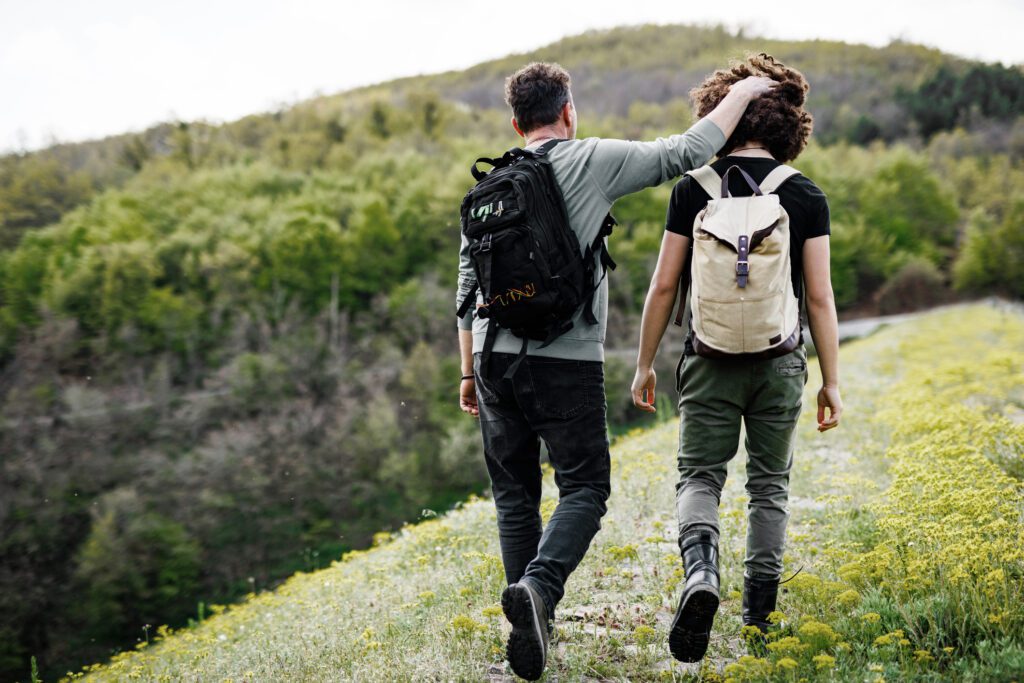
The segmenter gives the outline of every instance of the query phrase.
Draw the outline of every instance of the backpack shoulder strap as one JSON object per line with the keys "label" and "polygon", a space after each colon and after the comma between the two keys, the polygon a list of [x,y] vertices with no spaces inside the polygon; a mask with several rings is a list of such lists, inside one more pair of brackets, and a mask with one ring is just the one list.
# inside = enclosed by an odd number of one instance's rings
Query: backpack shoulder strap
{"label": "backpack shoulder strap", "polygon": [[781,185],[791,178],[801,173],[798,170],[790,166],[784,164],[777,167],[770,172],[760,184],[760,188],[763,194],[769,194],[777,191]]}
{"label": "backpack shoulder strap", "polygon": [[722,178],[711,166],[707,165],[687,171],[686,174],[693,178],[712,199],[717,199],[721,197],[721,192]]}
{"label": "backpack shoulder strap", "polygon": [[544,161],[548,153],[556,146],[560,143],[568,141],[565,139],[555,138],[548,141],[534,149],[516,148],[516,150],[520,156],[524,156]]}

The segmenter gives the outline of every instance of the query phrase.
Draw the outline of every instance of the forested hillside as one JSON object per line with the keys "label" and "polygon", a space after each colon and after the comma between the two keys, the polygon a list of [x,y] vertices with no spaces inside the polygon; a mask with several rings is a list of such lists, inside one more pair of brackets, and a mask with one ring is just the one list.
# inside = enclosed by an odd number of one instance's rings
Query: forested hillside
{"label": "forested hillside", "polygon": [[[825,42],[781,42],[693,27],[643,27],[591,33],[461,72],[404,80],[321,98],[222,125],[176,121],[136,134],[0,158],[0,577],[0,678],[23,677],[33,654],[48,673],[98,659],[145,636],[147,624],[180,626],[207,613],[202,603],[228,601],[267,588],[293,572],[325,566],[344,552],[367,546],[373,533],[445,508],[485,484],[476,425],[457,413],[453,299],[460,199],[470,183],[469,162],[517,144],[500,100],[504,76],[530,58],[556,59],[572,71],[582,135],[646,138],[682,130],[692,122],[685,93],[708,71],[749,50],[767,51],[807,73],[818,141],[795,163],[828,193],[833,213],[834,280],[841,308],[855,311],[898,311],[977,292],[1024,296],[1024,77],[1020,68],[972,63],[902,42],[880,49]],[[609,346],[628,350],[635,342],[639,310],[657,251],[669,185],[618,202]],[[627,363],[616,356],[607,365],[610,419],[615,431],[644,422],[629,409]]]}

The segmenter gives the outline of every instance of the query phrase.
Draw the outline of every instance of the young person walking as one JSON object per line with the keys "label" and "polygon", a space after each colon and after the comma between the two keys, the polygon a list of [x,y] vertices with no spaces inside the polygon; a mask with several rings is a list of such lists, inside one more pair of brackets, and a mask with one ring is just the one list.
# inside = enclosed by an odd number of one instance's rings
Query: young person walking
{"label": "young person walking", "polygon": [[799,156],[812,132],[812,116],[803,109],[808,85],[801,73],[763,54],[711,75],[691,92],[698,115],[714,110],[733,84],[753,75],[769,77],[779,84],[749,107],[723,147],[719,160],[682,178],[672,192],[662,245],[643,311],[636,375],[632,387],[633,404],[644,411],[655,411],[656,376],[652,366],[680,290],[684,292],[691,320],[676,378],[680,409],[679,474],[676,500],[680,548],[687,578],[668,640],[673,656],[683,661],[698,661],[705,655],[719,599],[718,508],[729,462],[736,455],[742,422],[746,434],[748,517],[742,610],[744,624],[766,630],[768,614],[775,609],[789,512],[787,505],[794,433],[808,374],[799,321],[799,300],[804,301],[823,380],[817,395],[819,432],[837,427],[842,412],[838,367],[838,334],[829,263],[829,209],[824,193],[809,179],[783,164]]}
{"label": "young person walking", "polygon": [[[525,150],[542,152],[552,171],[569,224],[585,259],[593,259],[593,294],[572,315],[567,330],[555,339],[525,341],[476,312],[493,306],[494,296],[486,304],[472,256],[492,247],[490,242],[473,246],[465,234],[465,214],[456,306],[466,313],[458,322],[463,374],[459,400],[463,411],[479,417],[486,461],[497,511],[499,539],[508,586],[502,596],[502,606],[513,628],[506,648],[512,671],[526,679],[538,679],[546,666],[550,623],[568,577],[582,559],[599,527],[611,489],[603,367],[607,303],[602,230],[610,206],[620,197],[663,182],[704,164],[725,143],[749,102],[776,84],[765,77],[737,79],[687,132],[650,142],[590,138],[576,141],[577,119],[568,73],[556,64],[532,63],[507,78],[505,93],[515,131],[525,139]],[[561,497],[546,527],[542,527],[540,441],[545,442]],[[508,207],[502,202],[494,202],[469,209],[472,218],[482,223]],[[530,295],[517,289],[510,298]]]}

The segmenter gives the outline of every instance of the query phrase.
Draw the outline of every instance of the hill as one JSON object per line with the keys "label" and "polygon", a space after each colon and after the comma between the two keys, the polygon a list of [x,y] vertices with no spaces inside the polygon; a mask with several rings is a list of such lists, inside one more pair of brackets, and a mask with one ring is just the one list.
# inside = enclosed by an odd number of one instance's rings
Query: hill
{"label": "hill", "polygon": [[[705,665],[681,665],[669,659],[665,639],[683,572],[673,536],[675,424],[631,433],[613,447],[613,494],[601,533],[571,581],[558,613],[549,680],[735,680],[1011,680],[1024,675],[1024,495],[1021,488],[1024,459],[1024,315],[997,303],[933,312],[841,349],[847,411],[839,431],[818,435],[809,409],[804,412],[794,471],[786,575],[796,573],[780,598],[778,627],[761,656],[745,656],[739,613],[745,519],[742,451],[732,464],[722,511],[723,604]],[[380,536],[372,550],[352,552],[326,570],[294,576],[278,590],[253,596],[191,628],[172,633],[163,630],[135,651],[88,669],[88,680],[451,680],[507,680],[501,649],[507,628],[496,602],[503,584],[490,500],[471,499],[447,515]],[[549,515],[558,495],[548,477],[542,510]],[[813,380],[804,401],[813,401]]]}
{"label": "hill", "polygon": [[[459,137],[471,132],[506,133],[501,82],[517,67],[531,60],[559,61],[573,72],[575,98],[589,120],[614,118],[613,130],[624,137],[638,137],[643,126],[679,124],[687,109],[687,93],[704,75],[744,54],[764,51],[800,67],[813,85],[808,106],[814,113],[817,139],[823,143],[913,140],[960,127],[972,132],[971,147],[1009,151],[1017,159],[1024,153],[1020,116],[1024,108],[1024,77],[1020,66],[986,65],[899,40],[881,48],[831,41],[775,41],[718,27],[651,25],[586,32],[527,53],[511,55],[461,71],[402,79],[297,103],[223,125],[182,121],[162,123],[137,134],[123,134],[96,141],[60,144],[32,154],[0,156],[0,246],[12,246],[25,228],[45,225],[104,188],[123,184],[153,158],[181,155],[195,164],[213,165],[271,155],[278,161],[289,156],[279,145],[297,142],[291,135],[301,131],[303,147],[314,141],[329,147],[360,131],[356,123],[375,102],[417,109],[428,119],[436,117],[427,134],[444,130],[436,99],[478,112],[471,120],[460,120]],[[304,160],[323,163],[325,154],[306,149]]]}
{"label": "hill", "polygon": [[[200,603],[229,602],[370,544],[374,534],[453,504],[486,485],[478,434],[453,401],[457,363],[452,315],[458,205],[468,185],[471,160],[516,144],[498,98],[506,71],[530,58],[558,58],[575,73],[583,135],[647,138],[680,131],[692,122],[685,93],[701,74],[748,50],[771,50],[810,74],[819,138],[796,163],[828,193],[832,214],[833,281],[843,312],[897,312],[981,292],[1024,296],[1024,146],[1019,67],[977,64],[900,42],[880,49],[817,41],[768,41],[715,29],[648,26],[591,33],[462,72],[408,79],[317,99],[225,124],[174,121],[134,134],[0,159],[0,439],[0,679],[22,674],[34,654],[47,675],[103,658],[155,624],[186,625]],[[639,313],[660,240],[669,186],[627,197],[613,208],[619,223],[611,248],[619,266],[611,281],[608,376],[610,424],[617,433],[654,422],[631,408],[627,392]],[[943,116],[920,118],[922,96]],[[674,360],[665,353],[660,370],[667,377]]]}

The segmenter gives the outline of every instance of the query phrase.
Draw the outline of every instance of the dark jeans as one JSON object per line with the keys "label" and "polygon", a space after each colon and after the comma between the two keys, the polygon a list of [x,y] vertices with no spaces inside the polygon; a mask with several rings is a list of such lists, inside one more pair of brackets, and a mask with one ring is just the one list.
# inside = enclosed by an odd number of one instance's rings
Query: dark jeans
{"label": "dark jeans", "polygon": [[[510,584],[525,579],[544,597],[550,617],[563,595],[565,582],[584,556],[600,525],[610,491],[610,462],[606,420],[603,363],[527,356],[511,380],[501,378],[515,358],[514,354],[492,353],[488,370],[482,373],[480,354],[476,354],[474,362],[485,458],[492,485],[506,579]],[[542,528],[540,509],[542,476],[540,461],[540,439],[546,444],[560,498],[547,526]]]}

